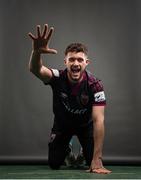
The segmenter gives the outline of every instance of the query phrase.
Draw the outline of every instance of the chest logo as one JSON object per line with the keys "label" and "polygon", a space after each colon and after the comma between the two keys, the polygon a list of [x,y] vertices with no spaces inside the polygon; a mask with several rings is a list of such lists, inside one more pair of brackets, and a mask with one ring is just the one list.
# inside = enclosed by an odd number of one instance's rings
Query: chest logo
{"label": "chest logo", "polygon": [[89,96],[86,94],[82,93],[80,97],[81,104],[83,105],[87,105],[89,101]]}

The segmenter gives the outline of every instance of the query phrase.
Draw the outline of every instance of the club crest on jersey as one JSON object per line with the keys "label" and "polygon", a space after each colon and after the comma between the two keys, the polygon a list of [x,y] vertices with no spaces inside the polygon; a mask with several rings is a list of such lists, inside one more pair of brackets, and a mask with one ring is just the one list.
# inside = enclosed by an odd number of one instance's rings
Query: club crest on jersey
{"label": "club crest on jersey", "polygon": [[89,101],[89,96],[87,94],[83,93],[82,93],[80,97],[81,104],[83,105],[87,105]]}

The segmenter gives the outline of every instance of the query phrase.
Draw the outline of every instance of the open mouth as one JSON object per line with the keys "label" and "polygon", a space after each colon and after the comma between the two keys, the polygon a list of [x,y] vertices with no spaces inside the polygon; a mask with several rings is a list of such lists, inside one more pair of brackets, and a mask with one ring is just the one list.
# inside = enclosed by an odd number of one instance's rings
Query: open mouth
{"label": "open mouth", "polygon": [[72,65],[71,70],[73,73],[77,73],[81,71],[81,69],[82,68],[73,66]]}

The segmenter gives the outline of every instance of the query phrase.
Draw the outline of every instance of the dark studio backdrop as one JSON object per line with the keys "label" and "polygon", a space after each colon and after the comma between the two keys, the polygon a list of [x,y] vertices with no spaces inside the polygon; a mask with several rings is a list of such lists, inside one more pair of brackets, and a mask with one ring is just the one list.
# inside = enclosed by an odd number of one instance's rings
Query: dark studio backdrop
{"label": "dark studio backdrop", "polygon": [[64,50],[69,43],[73,42],[81,42],[87,45],[89,49],[89,56],[91,63],[87,68],[99,78],[102,79],[105,89],[107,100],[107,105],[105,119],[106,132],[103,153],[104,160],[111,163],[125,162],[132,163],[141,163],[141,133],[140,129],[141,125],[141,83],[140,78],[141,74],[140,70],[141,64],[140,58],[141,58],[141,1],[137,0],[66,0],[26,0],[22,1],[14,0],[1,0],[0,3],[0,162],[46,162],[48,154],[48,143],[50,131],[53,122],[52,103],[52,92],[50,87],[44,85],[42,82],[29,72],[28,65],[30,54],[32,49],[30,40],[27,35],[29,31],[35,33],[36,24],[48,24],[55,27],[55,31],[49,46],[58,50],[58,55],[43,55],[44,63],[50,67],[61,69],[66,67],[63,64]]}

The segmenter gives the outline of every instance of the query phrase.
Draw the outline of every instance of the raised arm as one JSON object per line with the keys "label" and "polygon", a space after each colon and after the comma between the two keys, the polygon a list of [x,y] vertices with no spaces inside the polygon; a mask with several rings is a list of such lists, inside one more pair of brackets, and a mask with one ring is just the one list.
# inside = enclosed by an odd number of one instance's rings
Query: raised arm
{"label": "raised arm", "polygon": [[40,25],[37,25],[37,37],[35,36],[31,33],[28,34],[29,36],[32,40],[33,48],[30,59],[29,63],[29,67],[30,71],[40,79],[45,82],[49,82],[52,77],[52,73],[50,69],[42,64],[41,54],[55,54],[58,52],[54,49],[50,49],[49,46],[49,42],[51,38],[52,34],[54,30],[54,28],[52,27],[49,29],[47,24],[45,24],[44,27],[43,32],[41,32],[41,28]]}

